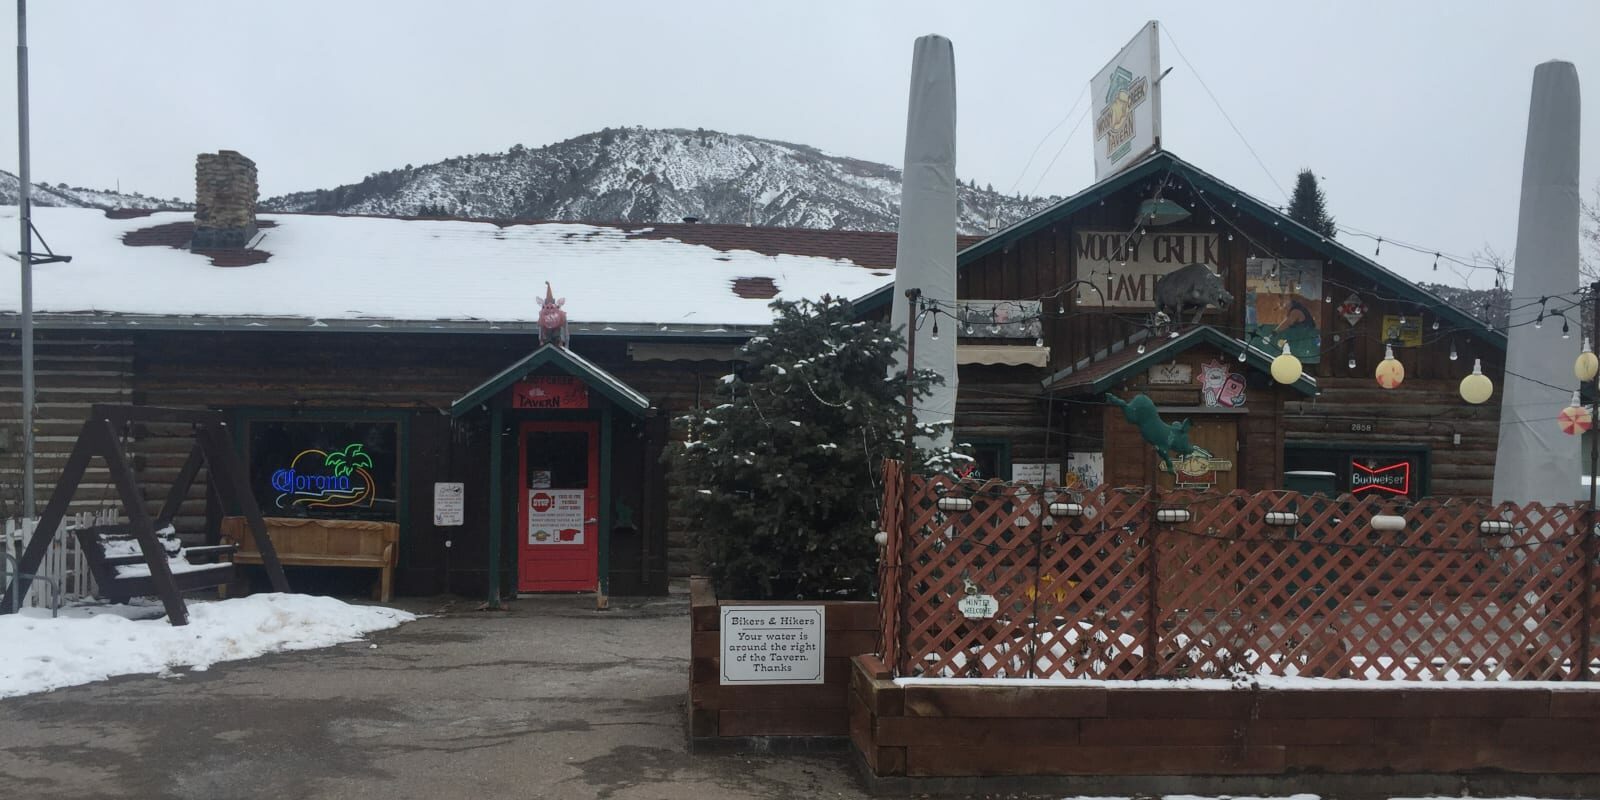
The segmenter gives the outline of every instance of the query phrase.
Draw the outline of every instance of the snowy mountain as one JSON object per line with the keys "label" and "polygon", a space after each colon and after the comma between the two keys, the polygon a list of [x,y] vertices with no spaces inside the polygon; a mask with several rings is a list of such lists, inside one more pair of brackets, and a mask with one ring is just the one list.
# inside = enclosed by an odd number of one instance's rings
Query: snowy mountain
{"label": "snowy mountain", "polygon": [[[31,200],[34,205],[48,207],[69,207],[115,209],[130,208],[160,210],[191,210],[193,205],[175,198],[165,199],[146,196],[140,193],[122,193],[117,191],[88,189],[60,184],[52,186],[35,182]],[[20,181],[15,174],[0,169],[0,205],[13,205],[18,204]]]}
{"label": "snowy mountain", "polygon": [[[481,218],[647,222],[676,222],[687,216],[712,223],[860,230],[895,230],[898,220],[900,170],[891,166],[828,154],[809,146],[705,130],[622,128],[599,131],[533,150],[518,144],[506,152],[457,157],[418,167],[410,165],[329,190],[299,192],[262,201],[263,209],[394,215],[437,215]],[[1054,203],[1055,198],[1009,196],[963,183],[959,195],[959,226],[962,234],[987,233]]]}

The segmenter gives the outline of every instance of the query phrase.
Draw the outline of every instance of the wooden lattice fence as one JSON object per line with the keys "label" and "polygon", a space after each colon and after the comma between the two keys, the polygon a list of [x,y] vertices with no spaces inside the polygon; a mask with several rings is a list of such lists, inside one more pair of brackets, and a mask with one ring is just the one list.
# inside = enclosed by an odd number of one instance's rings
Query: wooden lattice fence
{"label": "wooden lattice fence", "polygon": [[[887,471],[883,529],[887,534],[880,584],[884,660],[903,676],[1135,679],[1205,677],[1247,680],[1249,675],[1418,680],[1559,680],[1592,678],[1598,669],[1595,547],[1586,506],[1495,505],[1482,501],[1331,497],[1283,492],[1209,494],[1102,488],[1081,492],[903,474],[893,463]],[[992,617],[971,619],[957,608],[966,595],[992,595],[998,608]]]}

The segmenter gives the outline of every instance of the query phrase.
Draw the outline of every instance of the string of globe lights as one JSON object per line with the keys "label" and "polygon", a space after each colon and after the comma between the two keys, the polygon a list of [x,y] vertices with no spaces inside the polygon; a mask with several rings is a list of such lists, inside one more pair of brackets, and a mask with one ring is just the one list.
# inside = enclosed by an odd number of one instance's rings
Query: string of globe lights
{"label": "string of globe lights", "polygon": [[[951,316],[970,328],[974,322],[996,328],[1000,325],[1027,323],[1037,319],[1068,317],[1063,297],[1072,287],[1086,285],[1098,289],[1093,280],[1098,274],[1097,270],[1086,280],[1076,280],[1033,298],[1010,300],[987,301],[989,318],[985,319],[972,313],[970,302],[950,301],[944,304],[959,311]],[[1253,247],[1248,259],[1257,259],[1254,249],[1263,250],[1274,264],[1267,278],[1278,276],[1278,262],[1283,261],[1274,248],[1252,237],[1213,205],[1202,187],[1194,186],[1194,194],[1212,213],[1211,224],[1215,225],[1218,217],[1222,217],[1228,226],[1227,240],[1232,241],[1235,230]],[[1384,296],[1374,283],[1370,293],[1371,298],[1396,305],[1409,305],[1418,309],[1419,316],[1436,310],[1437,306],[1408,298]],[[1121,247],[1112,250],[1125,256],[1135,242],[1146,234],[1145,219],[1136,223],[1123,238]],[[1540,296],[1536,302],[1542,306],[1563,299],[1568,301],[1567,310],[1580,303],[1588,289],[1581,289],[1567,295]],[[1172,182],[1173,174],[1169,169],[1156,186],[1150,202],[1161,201],[1168,185],[1182,190],[1184,184]],[[1432,252],[1439,258],[1473,268],[1491,268],[1470,263],[1438,251],[1431,251],[1408,243],[1397,242],[1401,246],[1421,252]],[[1524,298],[1527,302],[1520,305],[1509,305],[1520,298],[1513,295],[1503,298],[1508,304],[1507,315],[1534,305],[1533,296]],[[1323,275],[1323,283],[1343,288],[1358,296],[1366,290]],[[1494,300],[1484,302],[1485,330],[1497,330],[1492,320]],[[1546,317],[1562,316],[1564,329],[1571,326],[1562,311],[1542,308],[1536,326]],[[1043,301],[1057,299],[1057,310],[1053,315],[1045,310]],[[1333,303],[1332,295],[1324,292],[1324,303]],[[1077,297],[1079,305],[1085,300],[1080,287]],[[1039,311],[1030,311],[1030,305],[1039,302]],[[1009,306],[1014,312],[1000,313],[1000,309]],[[1149,221],[1156,219],[1153,211],[1148,214]],[[1406,315],[1402,310],[1401,319],[1403,324]],[[1440,329],[1436,319],[1433,330]],[[1236,199],[1230,206],[1237,209]],[[1324,244],[1329,241],[1328,237],[1322,237]],[[1361,235],[1369,235],[1364,232],[1352,231]],[[1197,207],[1191,199],[1190,208]],[[1150,184],[1146,182],[1145,189],[1149,190]],[[1273,220],[1274,228],[1279,220]],[[1101,294],[1101,306],[1105,302]],[[1509,326],[1498,330],[1508,330]]]}
{"label": "string of globe lights", "polygon": [[[1102,314],[1127,322],[1131,327],[1144,328],[1145,339],[1155,339],[1161,330],[1169,330],[1168,338],[1176,338],[1181,334],[1170,326],[1172,321],[1163,311],[1151,315],[1139,314],[1136,320],[1132,315],[1091,308],[1068,313],[1064,304],[1059,302],[1055,314],[1043,310],[1042,303],[1076,289],[1081,297],[1085,285],[1104,300],[1104,295],[1092,280],[1081,279],[1072,281],[1036,298],[984,302],[988,305],[987,315],[983,312],[974,313],[972,301],[938,301],[925,298],[919,317],[919,329],[924,316],[934,315],[932,335],[936,341],[939,333],[937,316],[948,316],[968,335],[976,334],[976,326],[987,325],[990,334],[999,334],[1003,326],[1020,325],[1035,336],[1035,346],[1043,347],[1042,328],[1034,324],[1037,320]],[[1514,328],[1529,324],[1539,329],[1547,318],[1561,318],[1563,339],[1571,336],[1571,322],[1567,314],[1579,305],[1580,299],[1548,296],[1508,309],[1508,315],[1539,304],[1541,311],[1534,319],[1497,326],[1490,323],[1484,326],[1485,330],[1505,334]],[[1459,359],[1455,336],[1477,329],[1454,326],[1444,328],[1437,316],[1430,327],[1436,335],[1420,337],[1417,346],[1426,346],[1451,338],[1449,357],[1452,362]],[[1349,347],[1356,341],[1372,338],[1369,333],[1331,334],[1331,344],[1319,347],[1319,358]],[[1246,329],[1214,322],[1208,326],[1243,340],[1248,338]],[[1241,363],[1247,359],[1246,346],[1270,357],[1269,351],[1246,341],[1237,356]],[[1324,278],[1325,283],[1358,292],[1357,288],[1330,278]],[[1379,297],[1387,301],[1421,307],[1418,302],[1408,299]],[[1020,313],[1014,314],[999,312],[1001,306],[1010,306]],[[1403,311],[1399,314],[1399,326],[1405,327],[1408,314]],[[1142,355],[1146,350],[1145,340],[1138,340],[1137,352]],[[1348,368],[1354,370],[1357,366],[1353,354],[1348,357]],[[1549,308],[1552,301],[1566,302],[1565,308]],[[1027,312],[1033,303],[1041,303],[1041,311]],[[1392,344],[1386,351],[1385,362],[1392,359]],[[1331,303],[1332,294],[1323,292],[1324,301]]]}
{"label": "string of globe lights", "polygon": [[[919,328],[924,317],[933,314],[932,338],[938,340],[938,316],[950,316],[969,336],[975,332],[973,323],[987,323],[991,333],[999,334],[1003,325],[1024,325],[1035,337],[1035,347],[1044,347],[1041,319],[1104,313],[1146,328],[1146,340],[1155,336],[1156,330],[1167,326],[1172,321],[1160,310],[1145,323],[1127,320],[1128,315],[1105,310],[1105,296],[1093,279],[1097,273],[1091,273],[1090,279],[1076,279],[1031,299],[987,301],[987,319],[973,315],[971,301],[941,301],[925,298],[917,319]],[[1590,289],[1581,289],[1565,294],[1523,298],[1526,302],[1513,306],[1514,296],[1507,296],[1506,325],[1495,326],[1492,316],[1492,301],[1485,301],[1483,326],[1486,331],[1508,334],[1512,328],[1528,324],[1540,329],[1546,318],[1561,317],[1563,338],[1570,338],[1571,322],[1566,314],[1585,301]],[[1253,247],[1246,262],[1258,260],[1254,250],[1263,250],[1273,263],[1267,279],[1279,277],[1282,259],[1274,248],[1257,240],[1213,205],[1202,187],[1193,186],[1193,195],[1212,213],[1210,224],[1214,226],[1220,216],[1228,226],[1227,241],[1233,241],[1235,231]],[[1493,396],[1493,382],[1482,372],[1481,359],[1475,358],[1472,372],[1462,379],[1458,392],[1469,404],[1480,405]],[[1287,340],[1279,340],[1283,351],[1271,359],[1269,371],[1279,383],[1292,384],[1304,374],[1304,367]],[[1404,365],[1394,356],[1394,341],[1385,342],[1384,357],[1375,367],[1374,378],[1383,389],[1397,389],[1405,379]],[[1571,404],[1560,414],[1561,429],[1574,435],[1592,427],[1593,415],[1581,405],[1579,392],[1574,392]],[[1434,270],[1441,259],[1470,268],[1493,268],[1497,274],[1496,289],[1500,289],[1505,271],[1499,264],[1488,267],[1391,239],[1391,244],[1419,252],[1432,252],[1435,256]],[[1410,298],[1384,297],[1374,282],[1371,298],[1395,305],[1411,305],[1423,316],[1430,311],[1436,315],[1431,328],[1437,333],[1441,328],[1437,308]],[[1597,360],[1589,338],[1585,336],[1583,349],[1573,369],[1580,382],[1594,379]],[[1153,211],[1147,220],[1138,220],[1125,237],[1119,252],[1125,257],[1132,245],[1146,234],[1145,222],[1156,219]],[[1159,201],[1167,187],[1182,189],[1182,183],[1172,183],[1172,172],[1166,172],[1152,196],[1152,201]],[[1101,310],[1082,309],[1084,285],[1099,295]],[[1357,301],[1363,290],[1322,274],[1321,283],[1349,290]],[[1536,304],[1541,308],[1532,321],[1510,323],[1511,316]],[[1242,362],[1247,361],[1247,351],[1253,349],[1265,357],[1272,354],[1244,340],[1237,357]],[[1064,296],[1076,289],[1075,313],[1067,312]],[[1376,257],[1380,252],[1383,236],[1350,229],[1353,234],[1377,239]],[[1341,347],[1341,335],[1334,333],[1332,346],[1319,350],[1319,356]],[[1558,387],[1504,370],[1508,375],[1564,391],[1565,387]],[[1454,327],[1432,339],[1429,344],[1467,329]],[[1453,338],[1448,358],[1455,362],[1459,357]],[[1045,301],[1056,300],[1055,314],[1046,310]],[[1332,295],[1323,287],[1323,303],[1332,303]],[[1399,316],[1400,329],[1405,327],[1407,314],[1402,310]],[[1147,351],[1143,339],[1137,343],[1138,354]],[[1348,360],[1348,369],[1357,369],[1353,353]],[[1018,313],[1000,313],[1008,305]],[[1565,302],[1565,308],[1553,308],[1551,304]],[[1028,311],[1033,303],[1038,303],[1036,311]],[[1181,335],[1172,329],[1170,338]],[[1230,207],[1238,208],[1236,199]]]}
{"label": "string of globe lights", "polygon": [[[1570,338],[1571,328],[1566,312],[1578,307],[1588,293],[1588,289],[1579,289],[1566,296],[1542,296],[1537,300],[1541,310],[1531,323],[1535,329],[1540,329],[1547,317],[1561,317],[1563,338]],[[1475,357],[1472,372],[1464,377],[1458,387],[1459,394],[1468,404],[1481,405],[1492,397],[1494,388],[1491,379],[1482,372],[1481,359]],[[1582,405],[1580,392],[1574,389],[1569,404],[1557,417],[1562,430],[1569,435],[1577,435],[1593,427],[1592,413]],[[1380,387],[1389,390],[1399,388],[1405,377],[1404,365],[1394,356],[1393,344],[1386,341],[1383,360],[1375,367],[1374,376]],[[1269,369],[1275,381],[1286,384],[1293,383],[1303,374],[1303,366],[1284,340],[1281,353],[1273,359]],[[1574,363],[1574,375],[1581,382],[1593,381],[1600,370],[1600,363],[1593,351],[1590,339],[1586,335],[1581,352]],[[1252,246],[1267,250],[1278,261],[1270,246],[1264,246],[1235,225],[1233,221],[1228,221],[1229,226],[1238,230]],[[1517,311],[1531,307],[1531,303],[1507,312],[1507,322],[1501,333],[1528,323],[1510,323],[1511,316]],[[1507,375],[1559,390],[1565,389],[1517,374],[1506,368]],[[1547,305],[1553,300],[1567,300],[1568,304],[1564,309],[1551,310]],[[1200,189],[1195,194],[1215,215],[1216,210]],[[1485,303],[1485,329],[1496,330]],[[1453,361],[1459,357],[1453,340],[1449,357]],[[1432,327],[1436,332],[1441,327],[1436,316]],[[1324,302],[1331,302],[1331,295],[1323,291]],[[1323,275],[1324,282],[1340,285]],[[1353,370],[1356,365],[1352,356],[1349,366]],[[1401,315],[1400,324],[1404,327],[1405,317]],[[1244,351],[1240,352],[1240,360],[1244,361]]]}

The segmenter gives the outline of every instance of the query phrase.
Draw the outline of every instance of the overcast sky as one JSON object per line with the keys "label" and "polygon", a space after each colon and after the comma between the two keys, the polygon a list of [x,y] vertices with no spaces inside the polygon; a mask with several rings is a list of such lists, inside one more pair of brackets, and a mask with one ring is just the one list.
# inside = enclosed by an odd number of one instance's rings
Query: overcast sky
{"label": "overcast sky", "polygon": [[[1590,198],[1600,169],[1600,2],[1565,2],[1111,3],[623,2],[595,3],[235,0],[35,0],[29,7],[34,179],[192,199],[194,154],[230,147],[257,160],[263,195],[349,183],[376,171],[458,155],[550,143],[607,126],[696,127],[782,139],[884,163],[901,163],[912,40],[922,33],[942,33],[954,41],[959,85],[959,174],[1028,194],[1068,194],[1092,182],[1091,120],[1067,137],[1084,108],[1067,115],[1089,79],[1149,18],[1163,24],[1164,128],[1168,149],[1257,197],[1280,203],[1302,165],[1317,170],[1339,223],[1464,256],[1488,244],[1512,252],[1532,68],[1546,59],[1573,60],[1590,99],[1583,115],[1583,188]],[[4,58],[0,167],[16,169],[14,66]],[[1380,260],[1415,278],[1461,281],[1387,245]],[[1269,171],[1264,172],[1202,86],[1203,79]],[[1370,254],[1373,243],[1345,235],[1342,240]],[[5,35],[14,43],[14,18],[8,10]]]}

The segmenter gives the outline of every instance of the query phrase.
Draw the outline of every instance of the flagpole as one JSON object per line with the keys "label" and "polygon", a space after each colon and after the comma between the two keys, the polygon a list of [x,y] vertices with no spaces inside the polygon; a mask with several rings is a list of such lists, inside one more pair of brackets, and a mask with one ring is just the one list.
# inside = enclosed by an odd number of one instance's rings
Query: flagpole
{"label": "flagpole", "polygon": [[34,426],[35,404],[32,302],[31,193],[28,100],[28,56],[26,40],[26,0],[17,0],[17,59],[19,150],[19,263],[21,271],[21,345],[23,447],[24,453],[22,514],[31,519],[35,514],[35,441]]}

